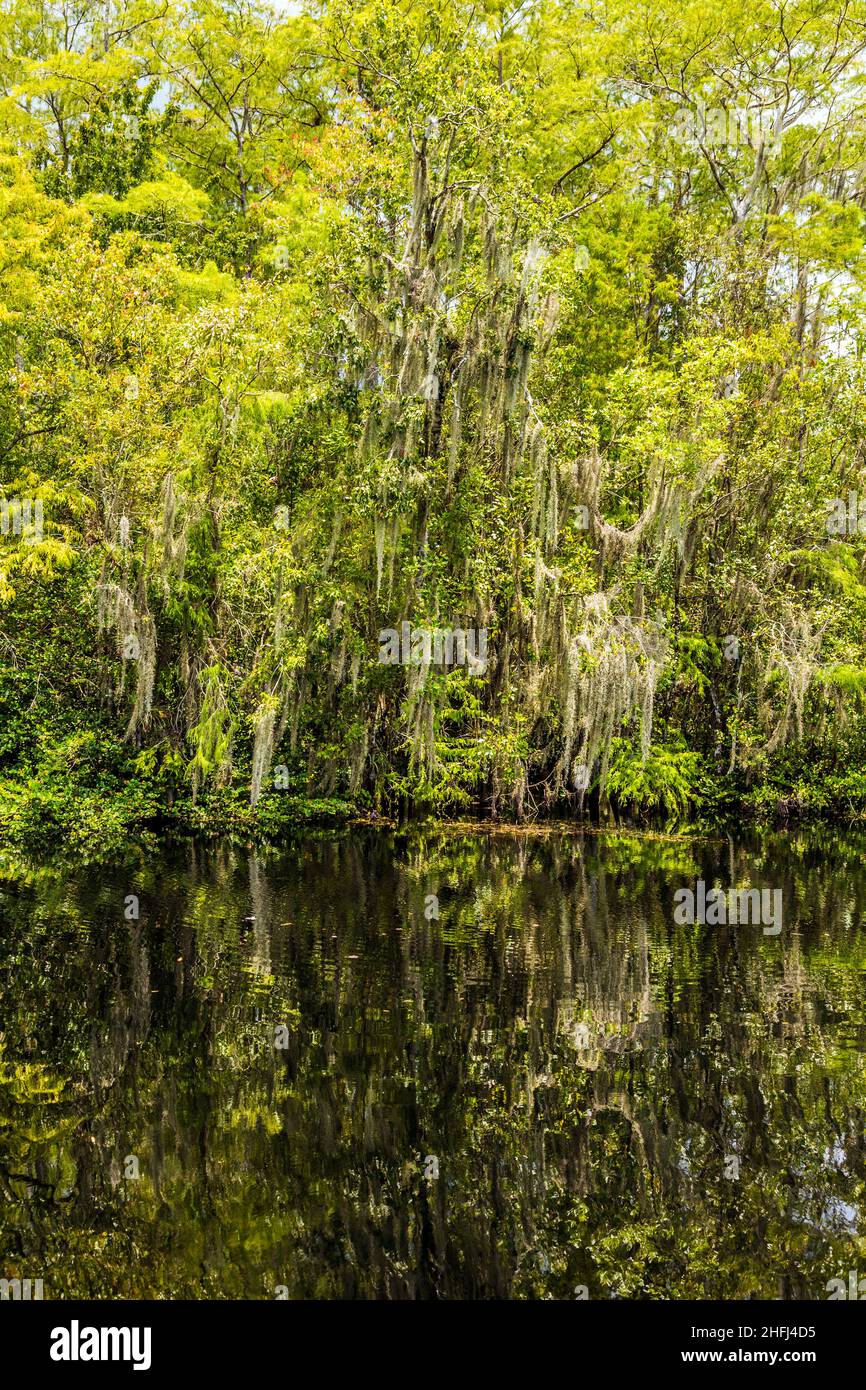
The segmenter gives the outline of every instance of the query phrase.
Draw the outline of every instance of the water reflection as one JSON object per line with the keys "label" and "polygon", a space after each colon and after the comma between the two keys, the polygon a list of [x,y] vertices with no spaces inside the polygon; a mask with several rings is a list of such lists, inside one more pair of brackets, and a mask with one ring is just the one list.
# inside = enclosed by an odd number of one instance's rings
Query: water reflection
{"label": "water reflection", "polygon": [[[750,846],[614,836],[363,833],[300,840],[276,856],[183,846],[150,863],[77,877],[7,862],[0,878],[0,1259],[5,1277],[43,1277],[47,1297],[391,1297],[657,1297],[826,1297],[826,1281],[855,1269],[862,1246],[866,1029],[863,842],[842,837],[772,837]],[[782,889],[785,927],[777,938],[754,926],[675,925],[673,892],[701,878],[724,887],[750,883]],[[128,921],[123,905],[134,893],[140,914]]]}

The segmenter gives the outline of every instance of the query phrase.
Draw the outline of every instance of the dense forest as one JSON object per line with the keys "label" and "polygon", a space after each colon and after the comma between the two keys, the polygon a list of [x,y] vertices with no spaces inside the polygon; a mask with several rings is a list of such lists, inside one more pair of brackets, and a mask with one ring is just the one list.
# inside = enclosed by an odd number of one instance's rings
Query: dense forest
{"label": "dense forest", "polygon": [[275,7],[235,0],[6,0],[0,28],[0,838],[31,851],[60,845],[86,856],[161,828],[271,836],[310,818],[598,816],[652,822],[866,815],[866,463],[864,459],[866,307],[866,3],[841,0],[593,0],[532,3],[366,0]]}

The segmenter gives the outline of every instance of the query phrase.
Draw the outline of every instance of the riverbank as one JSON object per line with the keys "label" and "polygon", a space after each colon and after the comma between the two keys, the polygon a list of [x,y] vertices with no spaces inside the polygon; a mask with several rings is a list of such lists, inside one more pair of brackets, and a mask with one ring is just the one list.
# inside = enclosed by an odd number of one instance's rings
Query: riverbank
{"label": "riverbank", "polygon": [[166,785],[164,779],[148,775],[124,776],[121,771],[71,764],[63,774],[57,768],[42,776],[0,778],[0,847],[35,856],[60,855],[85,864],[115,859],[128,848],[155,849],[163,840],[229,838],[248,845],[278,844],[295,831],[320,827],[438,825],[496,833],[554,834],[569,831],[633,830],[662,836],[724,834],[747,825],[770,828],[803,825],[866,826],[866,774],[850,770],[840,774],[814,767],[810,776],[768,778],[752,786],[708,784],[705,793],[675,814],[590,792],[582,808],[576,798],[521,817],[486,814],[483,804],[449,813],[422,806],[402,807],[389,814],[373,807],[370,797],[307,796],[295,791],[265,790],[256,806],[251,806],[248,787],[241,782],[193,796],[188,788]]}

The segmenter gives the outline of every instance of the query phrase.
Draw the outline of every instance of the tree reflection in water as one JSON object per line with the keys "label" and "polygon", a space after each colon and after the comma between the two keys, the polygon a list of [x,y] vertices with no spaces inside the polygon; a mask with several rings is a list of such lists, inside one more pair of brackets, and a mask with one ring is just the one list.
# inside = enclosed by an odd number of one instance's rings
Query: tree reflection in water
{"label": "tree reflection in water", "polygon": [[[862,841],[788,835],[740,845],[616,836],[442,832],[305,837],[274,857],[182,846],[145,865],[71,878],[54,868],[5,863],[0,882],[0,1187],[0,1250],[4,1276],[43,1277],[47,1297],[325,1297],[571,1297],[582,1284],[591,1297],[826,1297],[826,1281],[856,1267],[864,1236],[864,865]],[[755,883],[784,890],[784,929],[773,939],[756,927],[675,926],[673,893],[700,877],[720,885]],[[124,920],[124,897],[140,896],[140,919]]]}

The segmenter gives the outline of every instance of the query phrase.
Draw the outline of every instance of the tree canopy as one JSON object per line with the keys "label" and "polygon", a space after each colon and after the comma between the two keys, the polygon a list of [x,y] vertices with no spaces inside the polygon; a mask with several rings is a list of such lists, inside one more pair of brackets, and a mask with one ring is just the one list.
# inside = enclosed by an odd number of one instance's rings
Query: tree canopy
{"label": "tree canopy", "polygon": [[[53,839],[107,846],[154,818],[271,833],[300,816],[428,810],[524,817],[562,809],[682,819],[729,810],[862,816],[866,810],[863,376],[866,4],[832,0],[473,4],[372,0],[272,7],[243,0],[11,0],[0,20],[0,494],[0,833],[33,845]],[[440,633],[484,639],[484,661],[424,638]],[[382,660],[382,633],[413,632],[408,659]]]}

